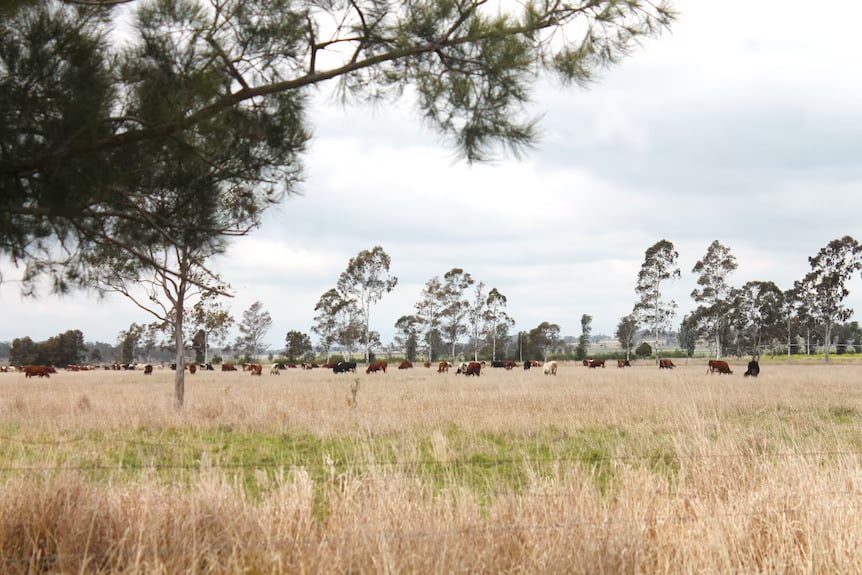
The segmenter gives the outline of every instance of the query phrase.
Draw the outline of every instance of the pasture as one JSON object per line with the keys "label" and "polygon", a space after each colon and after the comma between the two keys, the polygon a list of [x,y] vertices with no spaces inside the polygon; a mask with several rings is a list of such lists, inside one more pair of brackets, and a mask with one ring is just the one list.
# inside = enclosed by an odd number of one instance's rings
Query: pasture
{"label": "pasture", "polygon": [[554,377],[531,371],[486,368],[478,379],[419,367],[374,374],[292,369],[278,375],[210,372],[187,375],[184,413],[173,412],[173,372],[157,368],[151,377],[138,372],[61,372],[46,379],[25,379],[22,373],[0,373],[0,559],[3,573],[775,573],[862,572],[862,364],[823,366],[762,362],[760,378],[743,378],[744,362],[732,362],[734,375],[706,375],[706,360],[675,360],[676,370],[660,370],[648,360],[627,368],[592,369],[564,362]]}

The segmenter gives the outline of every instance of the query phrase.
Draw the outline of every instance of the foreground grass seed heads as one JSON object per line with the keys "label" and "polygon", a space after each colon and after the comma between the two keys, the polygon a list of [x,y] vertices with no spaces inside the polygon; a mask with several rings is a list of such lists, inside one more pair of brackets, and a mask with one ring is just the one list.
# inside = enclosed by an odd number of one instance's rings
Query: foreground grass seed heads
{"label": "foreground grass seed heads", "polygon": [[206,372],[187,377],[186,413],[173,413],[173,373],[98,372],[58,373],[49,380],[25,380],[23,374],[0,374],[0,557],[3,573],[177,573],[298,573],[591,573],[862,572],[862,465],[862,364],[827,366],[766,363],[758,380],[734,376],[705,375],[704,361],[676,361],[678,369],[665,372],[646,362],[631,368],[592,369],[562,363],[555,378],[535,371],[489,369],[476,379],[421,368],[374,375],[336,375],[324,370],[289,370],[276,377],[251,378],[241,373]]}

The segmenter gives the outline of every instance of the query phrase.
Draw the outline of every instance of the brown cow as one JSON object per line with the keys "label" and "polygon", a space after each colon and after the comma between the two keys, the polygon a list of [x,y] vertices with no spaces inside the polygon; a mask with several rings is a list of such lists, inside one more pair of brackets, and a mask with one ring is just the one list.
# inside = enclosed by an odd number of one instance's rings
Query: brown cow
{"label": "brown cow", "polygon": [[425,361],[423,364],[424,367],[426,368],[430,368],[431,366],[431,362],[429,361]]}
{"label": "brown cow", "polygon": [[627,367],[631,367],[630,361],[626,359],[619,359],[617,360],[618,364],[618,367],[621,368]]}
{"label": "brown cow", "polygon": [[602,367],[600,368],[605,368],[605,360],[603,359],[596,359],[592,360],[589,360],[589,366],[587,367],[593,368]]}
{"label": "brown cow", "polygon": [[481,375],[481,370],[485,362],[469,362],[466,367],[463,371],[464,374],[468,376],[473,375],[477,376],[477,377]]}
{"label": "brown cow", "polygon": [[674,363],[669,359],[659,359],[659,368],[662,369],[674,369],[675,367]]}
{"label": "brown cow", "polygon": [[449,366],[450,368],[449,362],[445,361],[440,361],[438,365],[438,369],[437,372],[440,373],[448,372]]}
{"label": "brown cow", "polygon": [[398,367],[399,370],[413,368],[413,366],[412,362],[408,361],[404,360],[406,361],[401,362]]}
{"label": "brown cow", "polygon": [[144,375],[151,375],[153,371],[153,367],[151,364],[147,364],[144,368]]}
{"label": "brown cow", "polygon": [[248,370],[250,371],[252,376],[256,376],[254,375],[261,376],[262,374],[262,365],[260,364],[245,364],[248,366]]}
{"label": "brown cow", "polygon": [[56,371],[53,367],[49,366],[39,365],[32,365],[30,366],[24,366],[25,379],[26,378],[37,376],[41,378],[44,377],[50,377],[50,373],[56,373]]}
{"label": "brown cow", "polygon": [[504,361],[504,367],[506,370],[510,370],[514,369],[517,365],[517,362],[516,362],[512,360],[508,360]]}
{"label": "brown cow", "polygon": [[710,374],[718,370],[719,374],[731,374],[733,373],[729,366],[727,362],[722,360],[709,360],[707,373]]}
{"label": "brown cow", "polygon": [[193,363],[188,365],[188,369],[190,374],[195,374],[197,370],[197,368],[196,364]]}
{"label": "brown cow", "polygon": [[378,371],[381,371],[385,373],[389,362],[383,361],[374,361],[369,364],[366,371],[367,374],[374,373]]}
{"label": "brown cow", "polygon": [[223,363],[221,367],[221,371],[225,372],[230,371],[237,371],[237,370],[236,366],[232,363]]}

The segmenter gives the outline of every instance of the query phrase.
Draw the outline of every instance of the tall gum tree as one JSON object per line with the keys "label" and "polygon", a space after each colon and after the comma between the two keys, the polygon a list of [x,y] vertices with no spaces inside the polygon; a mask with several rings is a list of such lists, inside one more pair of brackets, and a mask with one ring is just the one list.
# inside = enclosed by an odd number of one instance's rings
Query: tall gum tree
{"label": "tall gum tree", "polygon": [[672,242],[663,239],[646,250],[644,261],[640,269],[635,290],[639,297],[639,301],[635,305],[634,312],[640,323],[648,326],[653,331],[655,347],[654,351],[657,362],[659,355],[659,336],[661,332],[669,327],[677,306],[673,300],[663,301],[661,289],[663,282],[680,278],[681,274],[678,265],[678,254]]}
{"label": "tall gum tree", "polygon": [[371,344],[371,335],[370,322],[372,305],[380,301],[384,295],[391,292],[398,283],[398,278],[390,274],[391,259],[381,246],[376,246],[370,250],[364,250],[349,261],[347,267],[338,279],[337,288],[343,299],[354,302],[360,311],[366,362],[370,362]]}
{"label": "tall gum tree", "polygon": [[794,283],[794,289],[798,297],[807,303],[808,312],[820,327],[825,349],[825,362],[829,362],[833,327],[848,320],[854,312],[842,304],[849,294],[847,284],[862,268],[862,247],[855,239],[848,235],[831,241],[814,256],[808,258],[811,270],[803,279]]}
{"label": "tall gum tree", "polygon": [[716,240],[710,244],[704,257],[693,266],[692,273],[698,275],[697,283],[698,287],[691,292],[691,296],[696,303],[700,304],[694,315],[702,320],[702,332],[712,337],[716,360],[723,356],[721,334],[728,324],[728,318],[733,300],[733,288],[727,283],[727,277],[735,271],[738,267],[735,257],[728,248]]}

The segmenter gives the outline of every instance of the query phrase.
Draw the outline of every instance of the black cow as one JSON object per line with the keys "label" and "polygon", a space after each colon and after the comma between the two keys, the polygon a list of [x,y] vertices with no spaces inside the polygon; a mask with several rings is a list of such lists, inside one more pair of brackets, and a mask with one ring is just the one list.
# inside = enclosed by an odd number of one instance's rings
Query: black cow
{"label": "black cow", "polygon": [[525,360],[524,363],[524,370],[529,370],[531,366],[531,364],[530,360]]}
{"label": "black cow", "polygon": [[503,361],[492,361],[491,363],[491,367],[494,368],[505,368],[506,366],[505,362]]}
{"label": "black cow", "polygon": [[744,374],[745,377],[751,376],[756,378],[759,374],[760,370],[758,361],[752,359],[747,366],[747,370]]}
{"label": "black cow", "polygon": [[335,364],[332,368],[334,374],[349,372],[355,373],[357,365],[356,362],[350,362],[342,361]]}

